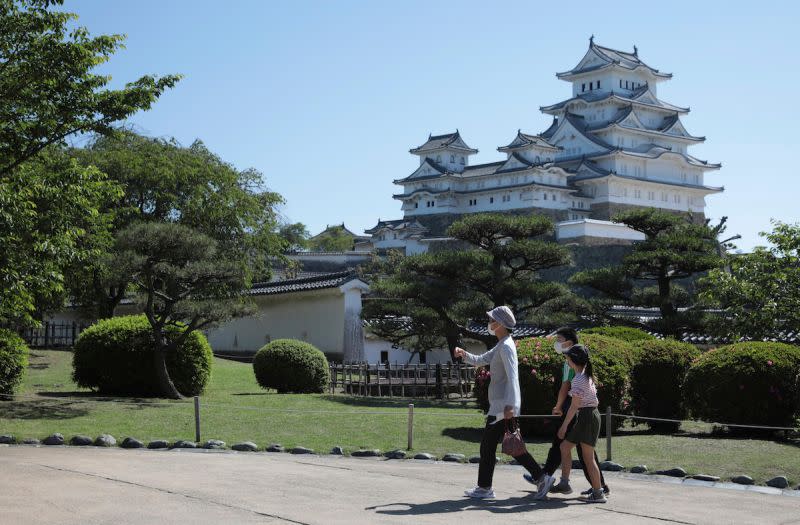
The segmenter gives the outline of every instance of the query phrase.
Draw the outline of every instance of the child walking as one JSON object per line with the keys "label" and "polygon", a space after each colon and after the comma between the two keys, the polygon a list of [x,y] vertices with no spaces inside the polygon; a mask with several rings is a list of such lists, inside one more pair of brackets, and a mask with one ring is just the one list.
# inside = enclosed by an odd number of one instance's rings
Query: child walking
{"label": "child walking", "polygon": [[[580,446],[585,469],[590,481],[592,489],[590,493],[580,499],[589,503],[605,503],[607,500],[602,489],[600,471],[597,463],[594,449],[600,432],[601,418],[598,409],[597,391],[593,376],[592,366],[587,349],[581,345],[574,345],[565,354],[569,367],[576,372],[572,380],[569,394],[572,398],[572,402],[565,418],[558,432],[558,437],[564,440],[561,444],[562,475],[568,479],[571,468],[572,458],[571,450],[576,446]],[[569,424],[576,418],[574,426],[568,431]]]}

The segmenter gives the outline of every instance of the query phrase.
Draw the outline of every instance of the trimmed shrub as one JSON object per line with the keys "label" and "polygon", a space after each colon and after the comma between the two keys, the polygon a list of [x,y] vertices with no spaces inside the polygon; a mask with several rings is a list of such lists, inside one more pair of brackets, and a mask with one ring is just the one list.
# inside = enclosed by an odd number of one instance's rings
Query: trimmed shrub
{"label": "trimmed shrub", "polygon": [[621,326],[604,326],[600,327],[595,327],[580,331],[580,335],[587,334],[595,334],[613,337],[630,343],[648,340],[656,340],[656,337],[640,329]]}
{"label": "trimmed shrub", "polygon": [[786,344],[770,342],[741,342],[706,352],[693,362],[687,374],[684,387],[686,403],[692,416],[704,420],[724,423],[775,426],[794,426],[800,405],[800,348]]}
{"label": "trimmed shrub", "polygon": [[[561,381],[562,367],[565,358],[554,350],[552,341],[544,338],[529,338],[517,341],[520,390],[522,401],[521,414],[549,414],[556,403]],[[599,410],[604,411],[609,404],[616,413],[627,411],[629,402],[629,374],[633,361],[633,348],[624,341],[599,335],[590,334],[580,337],[580,342],[589,348],[595,375],[599,382],[598,388]],[[521,425],[524,435],[551,435],[557,428],[558,420],[553,418],[521,419]],[[488,410],[488,389],[491,379],[490,374],[479,372],[475,387],[475,394],[478,404],[484,411]],[[614,418],[615,428],[619,428],[624,421],[619,418]]]}
{"label": "trimmed shrub", "polygon": [[[102,320],[82,332],[75,344],[73,360],[73,379],[80,386],[94,389],[105,394],[148,397],[160,395],[155,368],[154,343],[149,322],[144,315],[113,318]],[[202,333],[194,331],[178,349],[166,356],[167,369],[178,391],[184,396],[193,396],[201,393],[210,379],[213,356],[210,346]],[[168,331],[168,337],[176,337],[181,329],[174,327]]]}
{"label": "trimmed shrub", "polygon": [[[692,362],[702,354],[694,345],[673,340],[659,340],[639,341],[636,345],[636,357],[631,376],[631,405],[635,414],[643,416],[671,419],[683,419],[686,415],[682,385]],[[680,423],[648,421],[646,423],[651,429],[668,432],[678,431]]]}
{"label": "trimmed shrub", "polygon": [[328,386],[330,379],[330,373],[327,360],[324,354],[311,344],[301,341],[289,339],[278,339],[266,345],[257,352],[253,362],[253,367],[257,382],[263,388],[270,388],[275,389],[280,393],[323,393]]}
{"label": "trimmed shrub", "polygon": [[0,394],[9,395],[13,395],[21,383],[28,365],[28,349],[23,339],[13,332],[6,329],[0,329]]}

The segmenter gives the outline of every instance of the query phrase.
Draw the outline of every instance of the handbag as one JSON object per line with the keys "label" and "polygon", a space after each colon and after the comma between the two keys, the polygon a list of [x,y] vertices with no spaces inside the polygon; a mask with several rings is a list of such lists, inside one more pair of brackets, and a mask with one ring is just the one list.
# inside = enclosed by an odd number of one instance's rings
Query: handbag
{"label": "handbag", "polygon": [[518,422],[512,418],[510,427],[507,419],[505,420],[505,431],[502,443],[502,453],[515,457],[523,455],[527,453],[526,445],[521,435]]}

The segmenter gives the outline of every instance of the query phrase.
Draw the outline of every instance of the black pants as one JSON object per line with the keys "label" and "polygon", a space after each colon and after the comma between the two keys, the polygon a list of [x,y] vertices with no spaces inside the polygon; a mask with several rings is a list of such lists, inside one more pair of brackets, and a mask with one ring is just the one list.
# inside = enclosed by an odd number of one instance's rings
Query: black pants
{"label": "black pants", "polygon": [[[493,475],[496,462],[497,444],[502,441],[505,432],[506,426],[503,420],[493,424],[495,420],[494,416],[489,416],[483,434],[480,449],[480,457],[478,481],[478,487],[488,488],[492,486]],[[530,472],[534,479],[540,478],[543,472],[541,468],[529,452],[513,458]]]}
{"label": "black pants", "polygon": [[[561,464],[561,456],[560,445],[564,441],[557,436],[557,431],[564,422],[569,406],[563,409],[563,414],[559,421],[551,447],[548,452],[547,460],[544,466],[544,471],[552,476],[556,470]],[[587,480],[591,483],[588,472],[585,465],[580,444],[576,444],[577,456],[583,467],[583,472]],[[568,426],[567,431],[567,435],[574,425],[577,418],[577,414]],[[601,470],[600,475],[601,487],[606,487],[606,483]],[[594,458],[598,467],[600,463],[595,449]]]}

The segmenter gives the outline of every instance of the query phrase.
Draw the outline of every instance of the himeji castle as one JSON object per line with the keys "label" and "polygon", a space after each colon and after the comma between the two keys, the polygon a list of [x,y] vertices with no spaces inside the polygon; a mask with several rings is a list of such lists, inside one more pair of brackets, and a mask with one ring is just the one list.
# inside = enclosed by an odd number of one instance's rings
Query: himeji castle
{"label": "himeji castle", "polygon": [[706,139],[689,133],[680,120],[690,110],[658,99],[658,84],[673,77],[642,62],[635,46],[632,53],[596,45],[592,36],[586,54],[573,69],[555,75],[572,86],[570,98],[539,109],[553,118],[551,126],[537,135],[518,131],[509,144],[496,148],[507,158],[487,164],[471,164],[469,159],[479,151],[469,146],[458,132],[428,137],[424,143],[409,152],[419,158],[419,166],[409,175],[393,182],[403,189],[392,197],[402,202],[403,219],[380,222],[369,230],[375,249],[404,248],[408,254],[427,251],[433,243],[443,240],[447,226],[464,214],[482,212],[546,214],[556,222],[556,239],[597,244],[627,242],[643,238],[639,234],[609,220],[616,212],[645,207],[692,214],[699,221],[705,218],[706,195],[723,192],[723,188],[706,185],[705,174],[722,166],[691,156],[689,147]]}

